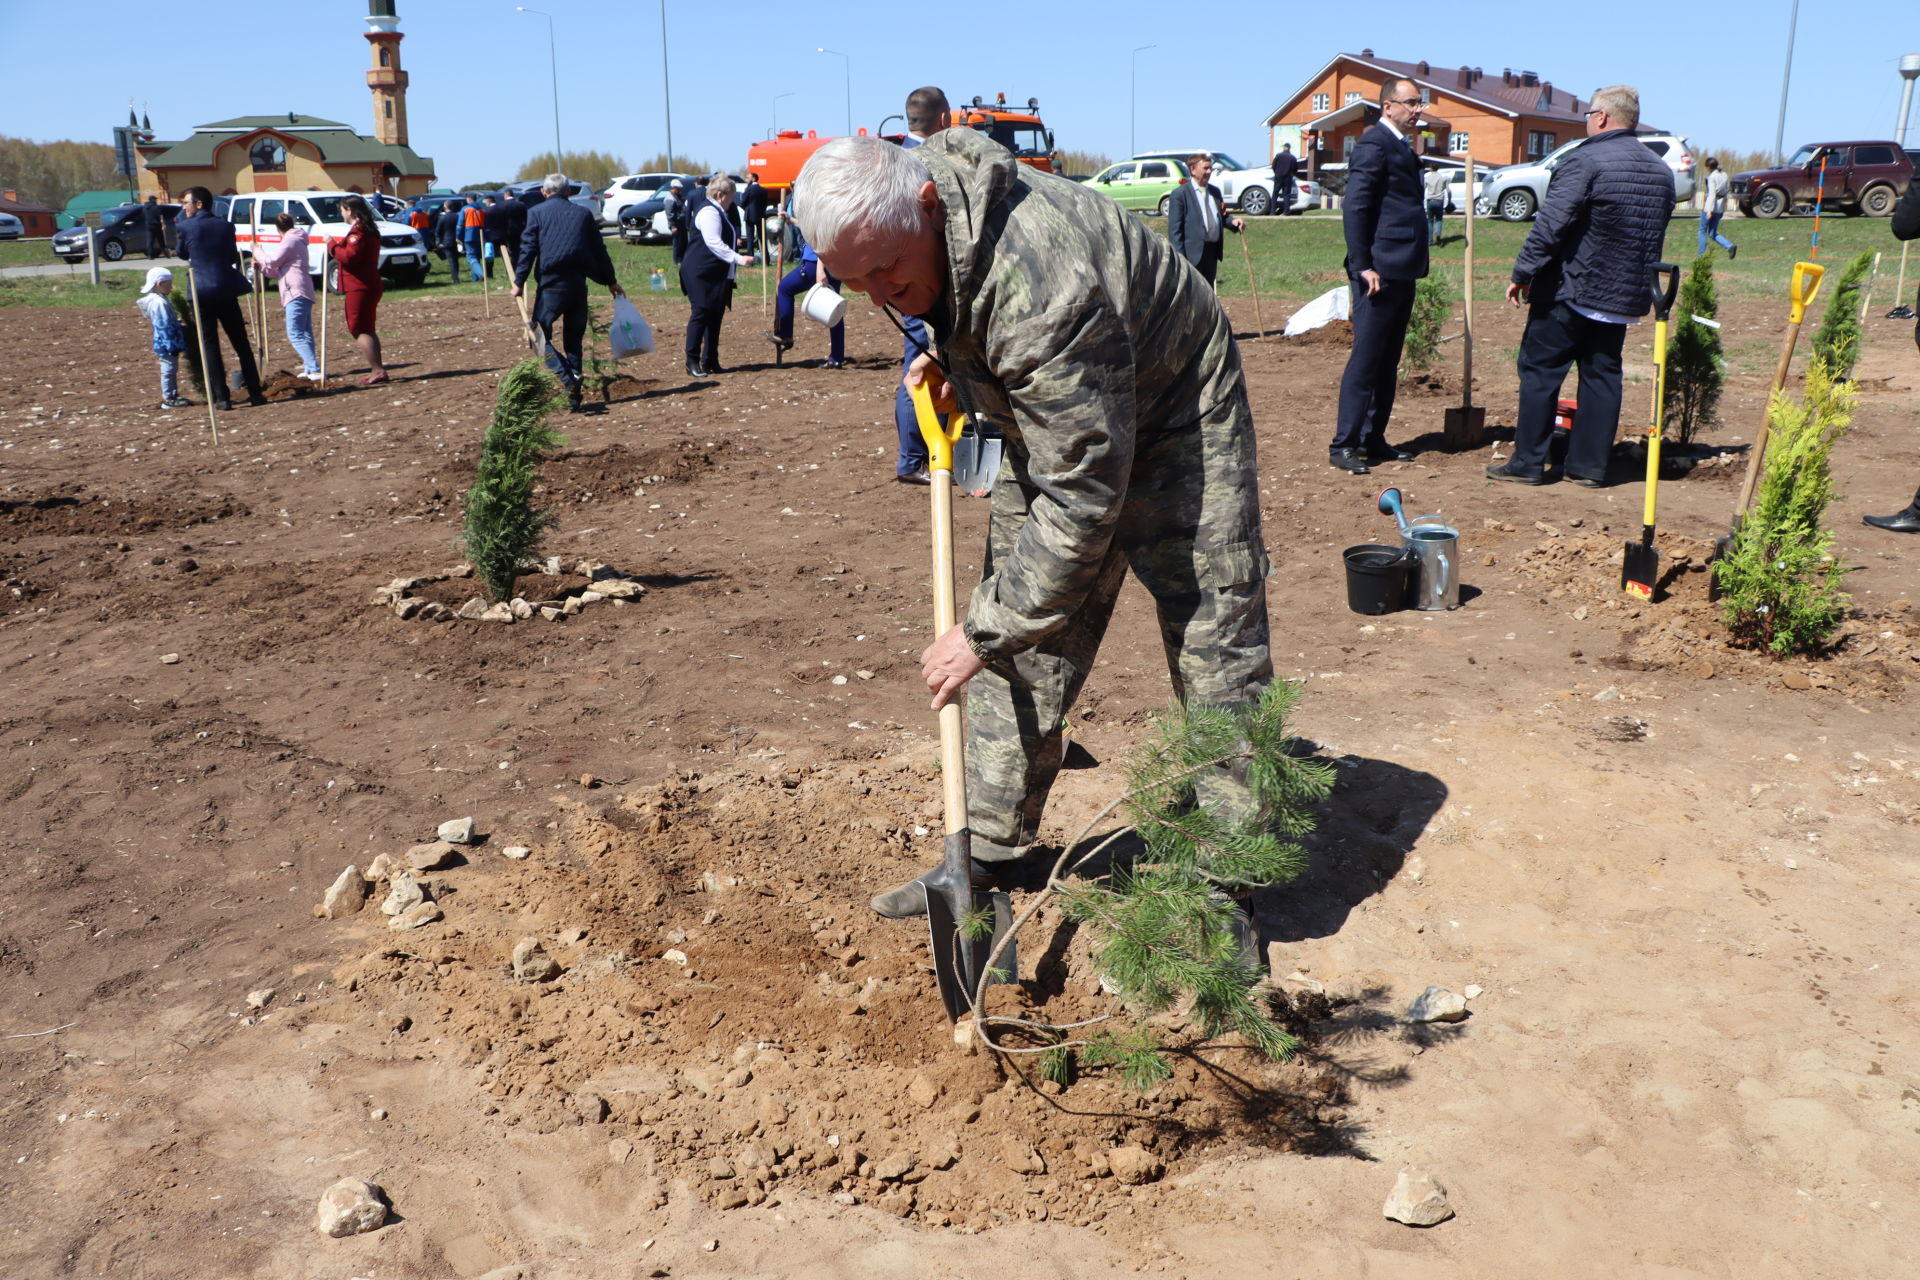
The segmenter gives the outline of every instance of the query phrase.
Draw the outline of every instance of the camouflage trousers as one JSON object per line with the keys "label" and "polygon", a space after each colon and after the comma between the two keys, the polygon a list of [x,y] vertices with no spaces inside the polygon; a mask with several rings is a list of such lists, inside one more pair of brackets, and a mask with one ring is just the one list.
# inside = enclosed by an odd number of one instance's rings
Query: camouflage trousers
{"label": "camouflage trousers", "polygon": [[[1067,623],[1036,647],[991,665],[968,684],[968,804],[974,856],[984,861],[1005,860],[1036,839],[1046,801],[1064,757],[1066,716],[1084,686],[1129,568],[1154,598],[1173,689],[1179,701],[1235,708],[1257,699],[1272,677],[1265,585],[1269,564],[1261,536],[1254,434],[1244,387],[1194,425],[1139,444],[1115,532],[1093,585]],[[1006,467],[993,492],[984,575],[991,576],[1013,550],[1037,496],[1019,451],[1009,449]],[[1231,818],[1251,802],[1243,782],[1223,772],[1195,781],[1201,804]]]}

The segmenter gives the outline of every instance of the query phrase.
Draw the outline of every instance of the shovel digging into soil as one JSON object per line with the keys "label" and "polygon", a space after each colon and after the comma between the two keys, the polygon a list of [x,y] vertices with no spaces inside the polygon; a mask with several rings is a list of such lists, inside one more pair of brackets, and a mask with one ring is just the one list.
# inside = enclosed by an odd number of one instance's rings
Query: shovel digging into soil
{"label": "shovel digging into soil", "polygon": [[1669,317],[1679,282],[1679,267],[1661,262],[1654,267],[1655,326],[1654,347],[1655,377],[1653,415],[1646,442],[1647,456],[1642,535],[1638,541],[1629,539],[1624,546],[1621,583],[1623,591],[1649,601],[1653,600],[1659,577],[1659,554],[1654,544],[1658,478],[1660,465],[1667,369],[1667,349]]}

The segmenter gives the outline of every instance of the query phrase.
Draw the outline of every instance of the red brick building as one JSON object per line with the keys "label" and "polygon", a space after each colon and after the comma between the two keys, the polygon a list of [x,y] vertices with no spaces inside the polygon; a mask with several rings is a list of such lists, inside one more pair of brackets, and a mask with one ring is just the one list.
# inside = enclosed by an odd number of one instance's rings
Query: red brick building
{"label": "red brick building", "polygon": [[20,200],[16,191],[6,190],[0,197],[0,212],[11,214],[20,219],[24,228],[23,233],[24,237],[51,237],[56,231],[56,211],[34,203]]}
{"label": "red brick building", "polygon": [[1412,79],[1430,107],[1421,113],[1419,149],[1423,154],[1448,155],[1470,152],[1478,167],[1495,167],[1536,159],[1584,134],[1586,102],[1529,71],[1505,70],[1496,77],[1470,67],[1449,68],[1377,57],[1370,48],[1356,54],[1338,53],[1266,118],[1270,155],[1286,143],[1313,168],[1344,163],[1357,137],[1376,118],[1381,86],[1391,77]]}

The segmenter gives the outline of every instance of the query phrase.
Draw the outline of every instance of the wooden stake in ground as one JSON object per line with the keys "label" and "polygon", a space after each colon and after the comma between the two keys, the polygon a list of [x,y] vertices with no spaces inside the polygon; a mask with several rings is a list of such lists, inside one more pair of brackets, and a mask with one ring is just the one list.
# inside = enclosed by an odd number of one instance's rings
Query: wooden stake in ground
{"label": "wooden stake in ground", "polygon": [[1468,153],[1465,163],[1465,234],[1463,298],[1464,326],[1462,337],[1463,353],[1463,388],[1461,406],[1445,410],[1443,432],[1449,444],[1458,448],[1475,448],[1485,439],[1485,408],[1473,405],[1474,285],[1475,260],[1474,205],[1474,166],[1472,156]]}
{"label": "wooden stake in ground", "polygon": [[[515,300],[523,325],[523,334],[531,350],[537,353],[541,350],[541,341],[531,319],[524,296],[516,295]],[[511,253],[503,243],[501,250],[506,262],[510,280],[516,279],[517,275]]]}
{"label": "wooden stake in ground", "polygon": [[319,344],[319,379],[316,385],[320,389],[325,389],[327,374],[328,336],[328,316],[330,309],[329,291],[327,285],[328,268],[331,254],[323,251],[322,269],[318,300],[320,311]]}
{"label": "wooden stake in ground", "polygon": [[200,347],[200,365],[203,396],[206,402],[213,445],[219,445],[216,412],[211,391],[209,364],[201,302],[191,264],[186,267],[190,295],[193,305],[197,341]]}
{"label": "wooden stake in ground", "polygon": [[1873,290],[1879,272],[1882,254],[1876,250],[1872,269],[1868,276],[1867,285],[1865,290],[1859,315],[1859,320],[1863,328],[1870,308]]}
{"label": "wooden stake in ground", "polygon": [[257,363],[264,371],[266,360],[266,314],[263,276],[258,265],[259,237],[258,212],[260,201],[256,198],[250,205],[252,220],[250,224],[251,248],[247,259],[254,295],[255,346]]}
{"label": "wooden stake in ground", "polygon": [[1896,287],[1896,306],[1888,312],[1887,319],[1914,319],[1914,311],[1904,302],[1904,284],[1910,242],[1903,242],[1901,259]]}
{"label": "wooden stake in ground", "polygon": [[1256,312],[1256,319],[1259,330],[1259,338],[1264,339],[1266,332],[1262,305],[1256,281],[1248,243],[1248,232],[1244,224],[1240,235],[1249,283],[1250,290],[1253,296]]}
{"label": "wooden stake in ground", "polygon": [[485,269],[482,275],[484,316],[490,320],[491,314],[490,294],[491,264],[490,258],[493,247],[491,243],[484,243],[482,249],[483,259],[489,259],[484,262]]}

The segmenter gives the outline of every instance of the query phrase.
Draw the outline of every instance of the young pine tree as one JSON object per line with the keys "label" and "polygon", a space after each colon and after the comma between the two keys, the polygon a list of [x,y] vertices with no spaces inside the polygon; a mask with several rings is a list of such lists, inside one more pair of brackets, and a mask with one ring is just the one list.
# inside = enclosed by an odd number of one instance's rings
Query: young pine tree
{"label": "young pine tree", "polygon": [[1681,445],[1689,444],[1704,427],[1714,424],[1725,378],[1719,329],[1696,321],[1717,319],[1717,295],[1710,252],[1695,259],[1682,284],[1671,317],[1667,354],[1666,391],[1663,432],[1667,439]]}
{"label": "young pine tree", "polygon": [[1450,316],[1453,290],[1449,277],[1443,272],[1433,271],[1418,282],[1405,339],[1403,362],[1405,366],[1417,371],[1424,371],[1434,366],[1438,353],[1444,324]]}
{"label": "young pine tree", "polygon": [[1834,535],[1820,523],[1834,492],[1829,464],[1832,448],[1850,425],[1857,397],[1850,383],[1836,382],[1818,357],[1807,368],[1804,403],[1798,404],[1776,392],[1770,408],[1770,440],[1754,507],[1741,522],[1728,555],[1713,565],[1724,618],[1736,642],[1780,655],[1819,649],[1842,620],[1848,596],[1840,590],[1846,569],[1831,550]]}
{"label": "young pine tree", "polygon": [[1862,292],[1867,274],[1871,269],[1874,252],[1868,249],[1849,263],[1840,278],[1821,322],[1812,339],[1813,357],[1824,362],[1834,383],[1850,380],[1862,338],[1861,318]]}
{"label": "young pine tree", "polygon": [[609,403],[611,387],[617,375],[618,365],[611,355],[610,332],[611,321],[602,317],[599,310],[589,307],[589,326],[585,344],[582,383],[583,396],[597,392],[602,403]]}
{"label": "young pine tree", "polygon": [[483,439],[475,480],[465,496],[463,532],[456,544],[471,559],[495,602],[511,600],[514,584],[524,565],[535,557],[541,534],[555,522],[551,511],[531,506],[538,461],[565,440],[545,422],[559,402],[557,384],[535,357],[517,365],[502,379],[493,419]]}

